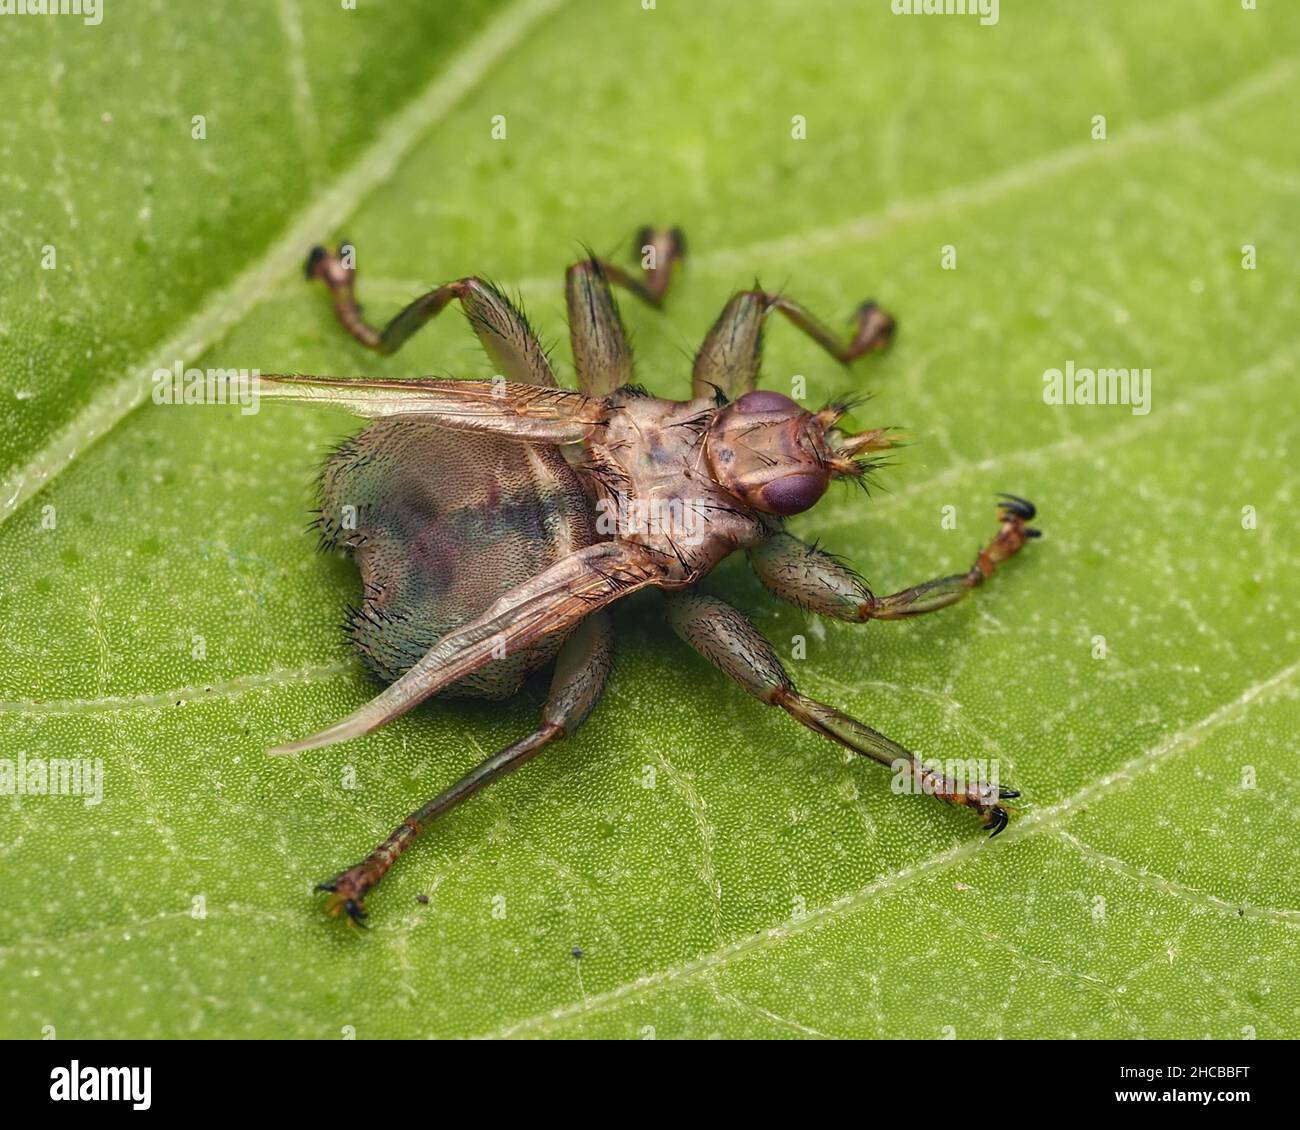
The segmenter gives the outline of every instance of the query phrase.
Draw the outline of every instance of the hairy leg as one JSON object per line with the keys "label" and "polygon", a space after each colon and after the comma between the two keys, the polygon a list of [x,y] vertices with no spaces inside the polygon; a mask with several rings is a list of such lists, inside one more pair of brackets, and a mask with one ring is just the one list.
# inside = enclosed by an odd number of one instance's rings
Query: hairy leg
{"label": "hairy leg", "polygon": [[801,724],[859,754],[910,775],[922,791],[929,792],[954,805],[973,808],[980,813],[984,827],[995,835],[1007,825],[1008,815],[998,802],[1019,794],[982,781],[958,781],[947,778],[924,765],[919,758],[874,729],[832,707],[800,695],[771,645],[739,611],[717,598],[693,591],[675,594],[668,599],[669,619],[675,631],[692,647],[761,702],[780,707]]}
{"label": "hairy leg", "polygon": [[778,597],[823,615],[860,623],[871,619],[898,620],[934,611],[953,605],[990,577],[1000,564],[1018,552],[1028,539],[1039,537],[1041,532],[1024,524],[1037,514],[1031,502],[1006,494],[999,508],[1000,529],[966,573],[938,578],[884,597],[876,597],[856,571],[836,558],[785,533],[776,533],[749,551],[750,562],[763,583]]}
{"label": "hairy leg", "polygon": [[674,265],[683,256],[684,244],[680,231],[656,232],[648,228],[639,233],[636,251],[642,262],[643,274],[640,278],[593,256],[570,265],[566,273],[566,299],[572,347],[581,390],[591,396],[605,395],[633,381],[633,362],[628,338],[611,291],[611,283],[623,286],[651,305],[659,308],[671,281]]}
{"label": "hairy leg", "polygon": [[884,349],[892,339],[895,322],[871,300],[860,306],[855,316],[855,332],[846,344],[799,303],[784,296],[755,289],[737,293],[729,302],[707,335],[696,356],[692,376],[692,390],[695,397],[709,396],[718,388],[731,400],[756,387],[761,362],[763,325],[769,313],[778,310],[834,358],[845,365],[868,352]]}
{"label": "hairy leg", "polygon": [[353,921],[360,922],[366,917],[364,898],[428,825],[493,782],[519,768],[549,744],[574,732],[588,716],[601,694],[611,666],[614,640],[606,613],[598,612],[579,625],[561,649],[539,727],[532,733],[490,757],[410,815],[362,861],[316,888],[331,893],[327,906],[332,914],[344,910]]}
{"label": "hairy leg", "polygon": [[355,268],[338,255],[318,245],[311,253],[306,264],[306,277],[324,282],[332,295],[335,311],[342,326],[360,343],[384,355],[395,353],[407,339],[442,311],[452,300],[459,300],[470,325],[501,374],[513,382],[555,387],[556,381],[545,352],[525,316],[495,284],[473,276],[449,282],[413,300],[380,331],[365,321],[355,295]]}

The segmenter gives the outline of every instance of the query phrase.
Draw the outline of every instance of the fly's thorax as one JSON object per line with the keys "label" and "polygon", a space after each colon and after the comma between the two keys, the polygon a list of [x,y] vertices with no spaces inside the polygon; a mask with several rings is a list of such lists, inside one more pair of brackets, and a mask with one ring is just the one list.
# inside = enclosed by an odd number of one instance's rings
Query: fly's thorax
{"label": "fly's thorax", "polygon": [[703,440],[718,410],[711,398],[682,402],[654,398],[632,389],[622,389],[608,398],[611,410],[605,423],[587,440],[585,468],[595,502],[596,536],[641,544],[662,554],[671,571],[685,582],[704,574],[736,547],[751,544],[762,536],[762,527],[754,515],[737,507],[734,499],[718,486],[708,467]]}

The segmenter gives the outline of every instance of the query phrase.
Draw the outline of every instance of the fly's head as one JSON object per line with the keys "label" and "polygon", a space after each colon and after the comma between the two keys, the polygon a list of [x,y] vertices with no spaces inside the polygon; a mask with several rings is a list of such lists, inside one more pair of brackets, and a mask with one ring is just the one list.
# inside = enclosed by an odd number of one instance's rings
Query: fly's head
{"label": "fly's head", "polygon": [[705,438],[709,468],[716,482],[748,507],[767,514],[787,516],[808,510],[823,496],[834,478],[861,478],[877,464],[870,455],[895,445],[885,428],[847,435],[836,427],[849,408],[835,403],[813,414],[779,392],[750,391],[718,411]]}

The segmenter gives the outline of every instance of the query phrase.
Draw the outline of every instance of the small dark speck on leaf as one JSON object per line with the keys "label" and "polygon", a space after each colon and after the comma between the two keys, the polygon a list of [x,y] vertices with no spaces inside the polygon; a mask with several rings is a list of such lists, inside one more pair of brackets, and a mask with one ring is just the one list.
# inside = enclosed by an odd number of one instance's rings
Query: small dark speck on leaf
{"label": "small dark speck on leaf", "polygon": [[580,947],[574,946],[571,951],[573,957],[579,959],[584,956],[584,951]]}
{"label": "small dark speck on leaf", "polygon": [[428,894],[418,894],[416,898],[417,904],[426,905],[430,902]]}

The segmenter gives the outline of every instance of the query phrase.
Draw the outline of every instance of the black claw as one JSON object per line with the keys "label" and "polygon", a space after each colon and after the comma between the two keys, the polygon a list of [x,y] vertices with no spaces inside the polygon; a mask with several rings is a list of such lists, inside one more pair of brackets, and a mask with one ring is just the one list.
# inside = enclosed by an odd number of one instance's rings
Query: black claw
{"label": "black claw", "polygon": [[330,893],[336,891],[337,879],[335,878],[316,885],[313,891],[323,893]]}
{"label": "black claw", "polygon": [[1026,536],[1032,539],[1040,538],[1043,536],[1041,530],[1033,527],[1026,527],[1025,532]]}
{"label": "black claw", "polygon": [[874,299],[868,299],[859,305],[855,313],[855,318],[860,327],[869,323],[873,316],[878,316],[880,320],[880,330],[883,338],[888,338],[895,332],[896,324],[891,315],[884,311]]}
{"label": "black claw", "polygon": [[642,226],[635,235],[635,244],[633,248],[633,257],[640,258],[645,247],[654,245],[659,238],[666,236],[671,243],[670,253],[679,259],[685,259],[687,252],[687,247],[684,233],[680,227],[674,227],[666,230],[656,229],[650,226]]}
{"label": "black claw", "polygon": [[1018,790],[999,787],[999,795],[1000,799],[1012,799],[1017,798],[1021,795]]}
{"label": "black claw", "polygon": [[344,904],[344,908],[352,922],[358,926],[365,928],[366,926],[365,920],[368,916],[368,913],[359,901],[354,899],[349,899]]}
{"label": "black claw", "polygon": [[998,504],[1008,511],[1015,514],[1025,520],[1032,520],[1037,514],[1036,508],[1032,502],[1018,496],[1002,492],[996,496],[1009,501]]}
{"label": "black claw", "polygon": [[316,269],[319,265],[328,255],[326,248],[320,245],[316,245],[310,251],[304,266],[304,271],[305,277],[309,280],[314,279]]}
{"label": "black claw", "polygon": [[866,341],[858,342],[855,337],[855,347],[866,349],[881,350],[890,346],[897,332],[897,322],[889,313],[881,309],[875,299],[869,299],[858,305],[853,318],[858,334],[869,333],[870,337]]}
{"label": "black claw", "polygon": [[1009,817],[1006,811],[1000,807],[996,806],[989,810],[992,818],[986,827],[989,832],[989,839],[995,837],[1003,831],[1007,826],[1009,822]]}

